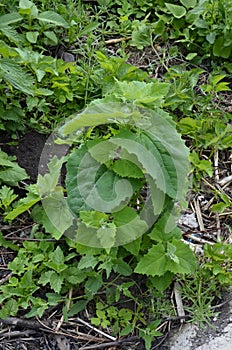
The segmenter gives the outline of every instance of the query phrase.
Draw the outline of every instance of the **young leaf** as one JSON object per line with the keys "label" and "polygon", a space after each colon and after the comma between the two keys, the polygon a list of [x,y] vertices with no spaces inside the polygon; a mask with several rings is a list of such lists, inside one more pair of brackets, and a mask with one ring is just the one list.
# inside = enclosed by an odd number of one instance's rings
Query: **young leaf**
{"label": "young leaf", "polygon": [[160,276],[164,275],[168,271],[174,273],[190,273],[194,271],[196,267],[196,262],[195,257],[193,253],[189,247],[183,242],[174,238],[169,244],[172,244],[167,248],[161,243],[158,244],[152,247],[145,256],[141,258],[137,266],[134,272],[153,276]]}
{"label": "young leaf", "polygon": [[40,13],[37,17],[37,19],[43,22],[55,24],[55,25],[65,27],[63,28],[68,28],[69,26],[65,19],[60,15],[57,13],[53,11],[47,11]]}
{"label": "young leaf", "polygon": [[186,12],[186,9],[182,6],[177,5],[169,3],[165,3],[165,5],[167,8],[175,18],[179,18],[178,19],[184,16],[185,16]]}
{"label": "young leaf", "polygon": [[118,159],[116,162],[115,161],[111,167],[111,168],[114,172],[122,177],[137,178],[137,179],[145,177],[141,169],[135,164],[128,160],[124,159]]}
{"label": "young leaf", "polygon": [[16,207],[5,216],[6,220],[13,220],[18,216],[29,209],[34,205],[40,201],[40,197],[37,190],[37,185],[31,185],[27,187],[28,191],[28,192],[26,197],[19,200]]}

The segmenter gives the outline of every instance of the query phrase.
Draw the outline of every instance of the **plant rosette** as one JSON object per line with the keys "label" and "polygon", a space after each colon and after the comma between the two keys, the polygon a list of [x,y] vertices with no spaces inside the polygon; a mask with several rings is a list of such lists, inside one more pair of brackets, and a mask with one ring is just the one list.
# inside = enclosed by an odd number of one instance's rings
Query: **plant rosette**
{"label": "plant rosette", "polygon": [[[63,234],[85,246],[109,249],[113,247],[127,244],[135,240],[151,229],[161,214],[168,211],[169,217],[163,230],[168,233],[176,226],[175,209],[175,202],[184,202],[188,184],[187,180],[189,169],[188,150],[177,131],[174,123],[168,113],[159,108],[151,109],[138,106],[133,103],[106,103],[104,99],[95,101],[83,111],[73,115],[57,128],[48,139],[41,155],[39,168],[38,185],[44,211],[53,227],[58,240]],[[106,137],[97,136],[91,137],[91,132],[108,129]],[[61,169],[64,164],[66,173],[65,188],[61,185]]]}

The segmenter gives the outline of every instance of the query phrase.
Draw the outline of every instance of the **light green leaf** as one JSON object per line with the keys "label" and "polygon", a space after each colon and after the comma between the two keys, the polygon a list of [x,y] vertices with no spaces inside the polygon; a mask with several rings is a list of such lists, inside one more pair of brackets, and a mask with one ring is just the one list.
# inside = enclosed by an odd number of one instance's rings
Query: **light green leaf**
{"label": "light green leaf", "polygon": [[60,176],[62,166],[65,158],[63,157],[62,156],[59,160],[56,155],[49,161],[48,166],[49,172],[44,175],[39,174],[37,182],[41,197],[52,193],[56,188],[57,187]]}
{"label": "light green leaf", "polygon": [[189,245],[180,240],[176,239],[172,239],[171,244],[176,247],[175,254],[176,258],[178,259],[178,263],[169,257],[168,262],[166,267],[167,271],[169,271],[175,273],[181,273],[185,274],[188,273],[192,273],[195,271],[196,267],[196,260],[195,256],[193,252],[190,248]]}
{"label": "light green leaf", "polygon": [[[181,241],[177,239],[173,239],[170,244],[172,245],[170,250],[170,248],[166,250],[163,244],[160,243],[152,247],[145,256],[141,258],[138,264],[135,269],[135,272],[152,276],[160,276],[164,275],[168,271],[174,273],[190,273],[194,271],[196,267],[196,260],[194,255],[188,245]],[[175,248],[175,258],[173,254]]]}
{"label": "light green leaf", "polygon": [[113,270],[121,275],[126,276],[130,276],[132,274],[132,270],[129,264],[125,262],[122,258],[119,258],[114,260]]}
{"label": "light green leaf", "polygon": [[141,169],[135,164],[128,160],[124,159],[119,159],[115,161],[111,167],[112,170],[117,174],[123,177],[135,178],[139,179],[144,177],[144,175]]}
{"label": "light green leaf", "polygon": [[151,248],[146,255],[141,258],[134,271],[137,273],[139,273],[152,276],[162,276],[167,271],[166,268],[167,259],[165,255],[165,251],[164,247],[162,243],[159,243]]}
{"label": "light green leaf", "polygon": [[198,55],[198,54],[194,52],[195,53],[188,53],[186,56],[186,60],[190,61]]}
{"label": "light green leaf", "polygon": [[55,24],[55,25],[65,27],[63,28],[68,28],[69,26],[65,19],[60,15],[57,13],[53,11],[46,11],[41,13],[40,13],[37,18],[41,21],[44,22]]}
{"label": "light green leaf", "polygon": [[100,228],[109,218],[110,217],[106,214],[102,212],[94,211],[80,211],[80,220],[86,224],[88,227],[88,225],[94,227]]}
{"label": "light green leaf", "polygon": [[162,276],[155,276],[150,279],[152,284],[157,290],[162,292],[163,291],[168,288],[172,281],[174,276],[174,274],[168,271]]}
{"label": "light green leaf", "polygon": [[177,5],[169,3],[165,3],[165,5],[167,8],[175,18],[179,18],[178,19],[182,17],[186,14],[186,9],[182,6]]}
{"label": "light green leaf", "polygon": [[18,64],[10,59],[5,58],[1,58],[0,61],[0,73],[6,81],[10,83],[12,86],[26,94],[33,95],[34,95],[34,85],[35,81],[33,77],[27,72]]}
{"label": "light green leaf", "polygon": [[140,237],[135,240],[129,243],[124,245],[123,247],[129,252],[135,256],[139,256],[138,255],[140,249],[142,238]]}
{"label": "light green leaf", "polygon": [[28,190],[28,192],[25,198],[20,199],[17,204],[16,208],[15,208],[10,212],[9,212],[5,218],[8,220],[13,220],[18,216],[29,209],[38,202],[40,201],[40,197],[37,191],[37,185],[31,185],[27,188]]}
{"label": "light green leaf", "polygon": [[[74,218],[70,210],[64,197],[63,192],[62,190],[57,190],[50,195],[42,199],[42,201],[43,207],[51,223],[56,229],[56,230],[60,232],[60,237],[64,234],[64,232],[70,228],[72,226]],[[59,235],[56,234],[56,237],[59,237]]]}
{"label": "light green leaf", "polygon": [[[83,272],[78,269],[80,268],[73,267],[71,266],[67,268],[65,272],[65,280],[66,280],[73,285],[76,285],[81,283],[85,280],[86,276],[87,275]],[[94,266],[91,267],[94,268]],[[89,256],[88,258],[90,258]]]}
{"label": "light green leaf", "polygon": [[38,35],[39,37],[39,32],[35,31],[31,32],[27,32],[26,35],[27,40],[31,43],[36,43],[37,41]]}
{"label": "light green leaf", "polygon": [[4,183],[11,186],[15,186],[19,183],[18,182],[23,180],[29,178],[25,170],[18,165],[17,162],[11,160],[6,153],[0,150],[0,185],[2,182]]}
{"label": "light green leaf", "polygon": [[99,258],[94,256],[90,256],[86,255],[87,256],[83,256],[78,264],[78,269],[82,270],[88,268],[92,267],[90,268],[94,269],[95,267],[99,262]]}
{"label": "light green leaf", "polygon": [[46,284],[50,284],[51,288],[57,293],[60,293],[61,288],[63,281],[64,277],[58,274],[54,271],[49,270],[42,273],[40,278],[39,279],[38,283],[42,284],[44,287]]}
{"label": "light green leaf", "polygon": [[44,35],[56,45],[58,44],[58,39],[55,33],[51,31],[44,31]]}
{"label": "light green leaf", "polygon": [[18,22],[22,20],[24,18],[21,15],[16,12],[13,12],[0,16],[0,30],[2,26],[3,27],[10,25],[8,24],[10,24]]}
{"label": "light green leaf", "polygon": [[106,249],[106,248],[110,248],[114,246],[115,242],[116,232],[117,232],[116,228],[114,224],[110,224],[112,225],[104,226],[100,227],[97,231],[96,235],[102,247]]}
{"label": "light green leaf", "polygon": [[196,6],[197,2],[197,0],[180,0],[180,1],[182,4],[183,5],[187,8],[194,8]]}
{"label": "light green leaf", "polygon": [[25,14],[35,18],[38,14],[38,10],[36,6],[32,1],[28,0],[20,0],[19,3],[19,13]]}
{"label": "light green leaf", "polygon": [[156,81],[149,83],[141,82],[139,81],[123,82],[117,81],[112,92],[115,97],[120,98],[124,102],[132,102],[139,106],[146,106],[150,104],[157,107],[161,106],[163,98],[167,95],[170,85],[167,83],[163,83]]}

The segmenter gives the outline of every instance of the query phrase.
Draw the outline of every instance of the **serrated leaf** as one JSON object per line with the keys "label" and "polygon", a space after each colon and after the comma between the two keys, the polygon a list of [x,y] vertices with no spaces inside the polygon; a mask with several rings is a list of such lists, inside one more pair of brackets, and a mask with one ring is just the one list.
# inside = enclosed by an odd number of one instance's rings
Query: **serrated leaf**
{"label": "serrated leaf", "polygon": [[162,276],[155,276],[151,278],[151,282],[152,284],[157,290],[162,292],[163,291],[168,288],[172,281],[174,276],[174,274],[168,271]]}
{"label": "serrated leaf", "polygon": [[37,186],[35,185],[30,185],[28,188],[28,192],[26,197],[19,200],[17,204],[16,208],[15,208],[7,214],[5,218],[8,220],[13,220],[18,216],[29,209],[34,205],[40,201],[40,197],[37,191],[36,192]]}
{"label": "serrated leaf", "polygon": [[87,225],[99,228],[109,219],[109,216],[106,214],[102,212],[94,211],[81,211],[80,214],[80,220],[86,224]]}
{"label": "serrated leaf", "polygon": [[140,249],[142,238],[140,237],[135,240],[131,242],[124,245],[123,248],[125,249],[129,252],[135,256],[139,256],[138,255]]}
{"label": "serrated leaf", "polygon": [[37,19],[43,22],[51,23],[57,25],[57,26],[61,26],[65,28],[68,28],[69,26],[65,19],[60,15],[57,13],[53,11],[47,11],[40,13],[37,17]]}
{"label": "serrated leaf", "polygon": [[165,255],[165,251],[164,247],[162,243],[159,243],[151,248],[146,255],[141,258],[134,271],[138,273],[144,274],[152,276],[158,275],[156,276],[161,276],[166,272],[166,268],[165,268],[167,261],[167,259]]}
{"label": "serrated leaf", "polygon": [[50,284],[51,288],[57,293],[60,293],[61,288],[63,281],[64,277],[60,275],[55,272],[50,270],[43,273],[42,274],[38,282],[43,285]]}
{"label": "serrated leaf", "polygon": [[28,178],[28,176],[25,170],[26,169],[21,168],[17,163],[4,152],[0,150],[0,183],[3,182],[11,186],[15,186],[19,183],[18,182]]}
{"label": "serrated leaf", "polygon": [[83,269],[90,268],[90,266],[93,270],[98,263],[99,263],[99,258],[98,258],[94,256],[90,256],[86,255],[88,256],[83,256],[78,264],[78,269],[82,270]]}
{"label": "serrated leaf", "polygon": [[165,5],[167,8],[175,18],[179,18],[178,19],[182,17],[186,14],[186,9],[182,6],[177,5],[169,3],[165,3]]}
{"label": "serrated leaf", "polygon": [[114,222],[117,228],[117,236],[116,236],[118,243],[122,243],[119,245],[123,245],[129,242],[133,241],[139,237],[144,233],[147,231],[148,227],[147,223],[143,220],[140,217],[133,209],[129,207],[126,207],[119,211],[113,214],[114,220]]}
{"label": "serrated leaf", "polygon": [[128,160],[124,159],[120,159],[113,163],[113,164],[111,167],[111,168],[114,172],[122,177],[136,178],[139,179],[144,177],[144,175],[141,169],[135,164]]}
{"label": "serrated leaf", "polygon": [[39,174],[38,177],[37,182],[41,197],[51,194],[56,188],[59,180],[62,166],[65,158],[63,157],[62,156],[59,160],[55,155],[49,162],[47,165],[49,170],[49,172],[44,175]]}
{"label": "serrated leaf", "polygon": [[34,85],[35,81],[31,74],[30,74],[26,71],[18,64],[10,59],[5,58],[1,58],[0,61],[0,71],[4,79],[12,85],[12,86],[26,94],[33,95],[34,95]]}
{"label": "serrated leaf", "polygon": [[151,248],[145,256],[141,258],[138,264],[135,269],[135,272],[152,276],[160,276],[164,275],[168,271],[174,273],[190,273],[194,271],[196,267],[196,260],[194,255],[189,246],[181,241],[176,239],[171,240],[172,247],[172,255],[173,253],[173,247],[175,247],[175,259],[171,258],[168,251],[167,251],[162,243],[160,243]]}
{"label": "serrated leaf", "polygon": [[145,106],[151,104],[151,103],[157,107],[161,105],[163,99],[167,94],[170,86],[168,83],[154,82],[148,83],[137,81],[126,82],[122,82],[118,81],[115,85],[113,92],[114,96],[121,99],[124,103],[125,101],[132,102],[139,106]]}
{"label": "serrated leaf", "polygon": [[132,274],[132,270],[129,264],[125,262],[122,258],[119,258],[114,260],[113,270],[118,273],[124,276],[130,276]]}
{"label": "serrated leaf", "polygon": [[113,247],[115,244],[115,239],[117,230],[114,224],[110,224],[112,225],[104,226],[103,226],[97,229],[96,235],[102,247],[106,249],[109,248]]}

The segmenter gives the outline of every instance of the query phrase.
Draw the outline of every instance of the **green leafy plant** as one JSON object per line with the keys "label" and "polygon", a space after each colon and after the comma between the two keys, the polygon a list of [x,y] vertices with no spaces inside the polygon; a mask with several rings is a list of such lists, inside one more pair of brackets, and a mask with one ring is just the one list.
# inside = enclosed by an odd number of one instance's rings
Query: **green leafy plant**
{"label": "green leafy plant", "polygon": [[0,149],[0,184],[4,183],[10,186],[15,186],[19,183],[18,182],[28,178],[26,171],[17,164],[15,156],[9,156],[4,152]]}

